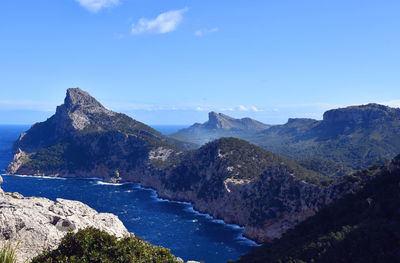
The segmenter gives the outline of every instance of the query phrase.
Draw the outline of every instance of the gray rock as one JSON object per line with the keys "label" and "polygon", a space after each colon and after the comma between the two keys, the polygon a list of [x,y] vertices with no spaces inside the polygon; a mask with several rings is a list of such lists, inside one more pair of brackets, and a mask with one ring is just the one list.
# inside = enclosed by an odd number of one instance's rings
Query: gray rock
{"label": "gray rock", "polygon": [[41,251],[56,248],[64,235],[70,231],[74,231],[91,226],[105,231],[120,238],[132,236],[127,230],[121,221],[115,215],[106,213],[99,213],[81,202],[62,199],[57,199],[56,202],[44,198],[34,197],[24,197],[20,195],[0,192],[0,246],[5,242],[9,241],[14,245],[18,244],[17,257],[20,262],[24,262],[39,254]]}

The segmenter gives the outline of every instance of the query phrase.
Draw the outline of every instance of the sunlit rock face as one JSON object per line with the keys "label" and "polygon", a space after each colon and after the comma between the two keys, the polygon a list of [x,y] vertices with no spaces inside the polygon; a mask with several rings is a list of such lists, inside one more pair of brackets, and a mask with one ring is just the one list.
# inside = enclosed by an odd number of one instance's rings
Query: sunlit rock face
{"label": "sunlit rock face", "polygon": [[114,215],[106,213],[99,213],[81,202],[62,199],[58,199],[55,202],[45,198],[33,197],[24,197],[17,193],[5,193],[0,189],[0,244],[10,241],[13,245],[18,245],[17,258],[21,263],[34,257],[44,250],[56,248],[64,235],[70,231],[74,231],[91,226],[105,231],[118,237],[126,237],[134,235],[129,233],[121,221]]}

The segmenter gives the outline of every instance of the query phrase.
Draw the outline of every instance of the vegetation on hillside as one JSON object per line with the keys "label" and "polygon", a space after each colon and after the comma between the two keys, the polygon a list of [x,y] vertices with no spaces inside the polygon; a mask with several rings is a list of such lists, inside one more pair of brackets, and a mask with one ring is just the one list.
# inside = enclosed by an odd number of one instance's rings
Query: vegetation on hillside
{"label": "vegetation on hillside", "polygon": [[104,231],[89,227],[85,229],[80,230],[76,233],[68,233],[62,240],[58,248],[51,251],[47,251],[33,259],[31,263],[120,263],[176,263],[178,262],[168,249],[150,244],[137,237],[133,237],[118,239]]}
{"label": "vegetation on hillside", "polygon": [[273,263],[296,262],[322,262],[353,262],[358,263],[373,262],[400,262],[400,156],[397,156],[390,166],[376,167],[363,171],[365,176],[377,174],[357,193],[348,195],[319,211],[316,215],[297,225],[294,229],[287,232],[282,238],[256,248],[250,253],[240,258],[237,263],[260,263],[269,262]]}
{"label": "vegetation on hillside", "polygon": [[315,184],[326,186],[330,184],[331,179],[304,168],[299,165],[294,161],[267,151],[246,141],[235,138],[222,138],[208,143],[199,149],[188,153],[177,167],[167,172],[163,182],[166,188],[175,191],[182,191],[193,190],[198,192],[198,197],[207,200],[214,200],[221,196],[225,191],[224,180],[229,178],[234,180],[255,181],[268,169],[275,167],[279,167],[289,171],[294,177]]}

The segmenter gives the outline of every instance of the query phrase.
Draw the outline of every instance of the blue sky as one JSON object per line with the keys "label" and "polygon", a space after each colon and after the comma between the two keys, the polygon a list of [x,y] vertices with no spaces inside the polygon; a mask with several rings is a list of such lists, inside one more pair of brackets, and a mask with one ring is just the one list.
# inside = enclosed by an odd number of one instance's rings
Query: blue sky
{"label": "blue sky", "polygon": [[47,119],[63,101],[67,87],[79,87],[88,91],[106,106],[114,110],[124,112],[141,121],[151,124],[189,124],[206,120],[208,111],[212,110],[236,117],[250,116],[266,123],[284,123],[288,117],[310,117],[320,119],[325,110],[341,106],[377,102],[400,107],[400,1],[340,0],[333,1],[315,0],[253,1],[161,0],[1,0],[0,13],[0,123],[31,123]]}

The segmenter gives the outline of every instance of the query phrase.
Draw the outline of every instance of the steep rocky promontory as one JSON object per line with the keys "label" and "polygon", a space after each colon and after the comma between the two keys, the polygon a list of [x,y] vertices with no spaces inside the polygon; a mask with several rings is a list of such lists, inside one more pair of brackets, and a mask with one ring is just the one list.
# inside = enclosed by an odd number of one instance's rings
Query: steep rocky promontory
{"label": "steep rocky promontory", "polygon": [[86,92],[78,88],[68,89],[64,104],[58,106],[55,114],[46,121],[34,125],[16,141],[13,148],[15,158],[6,171],[12,174],[45,174],[51,176],[76,177],[100,177],[108,180],[113,177],[116,181],[122,177],[126,178],[127,174],[148,172],[152,170],[171,165],[188,144],[167,137],[156,131],[150,127],[123,114],[113,112],[108,110]]}
{"label": "steep rocky promontory", "polygon": [[[14,158],[8,168],[9,174],[21,174],[72,177],[99,177],[109,181],[134,181],[155,189],[161,197],[192,202],[197,210],[210,214],[227,222],[244,226],[246,236],[260,242],[268,241],[280,236],[286,231],[313,214],[330,202],[355,189],[364,182],[364,178],[351,179],[344,177],[337,179],[326,177],[300,166],[297,162],[273,153],[242,140],[233,138],[222,138],[208,143],[199,149],[190,151],[184,150],[180,142],[160,134],[144,124],[136,121],[125,115],[109,111],[87,93],[79,89],[69,89],[64,104],[58,107],[56,113],[46,121],[34,125],[14,143]],[[215,121],[224,127],[228,125],[219,119],[228,119],[224,116],[218,114]]]}

